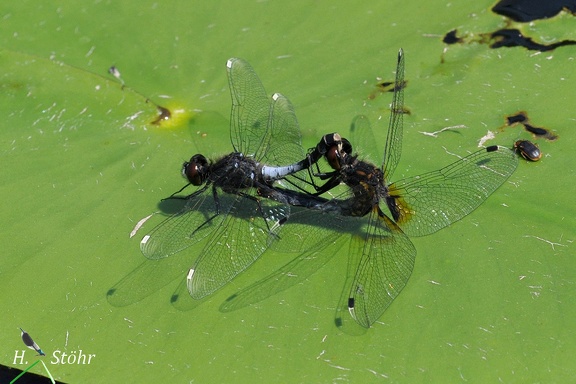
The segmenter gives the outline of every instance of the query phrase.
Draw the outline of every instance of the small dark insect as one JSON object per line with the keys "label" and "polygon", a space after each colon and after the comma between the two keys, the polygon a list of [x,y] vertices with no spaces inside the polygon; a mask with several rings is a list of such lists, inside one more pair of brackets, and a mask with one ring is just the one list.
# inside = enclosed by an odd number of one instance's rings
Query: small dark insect
{"label": "small dark insect", "polygon": [[34,350],[41,356],[45,356],[45,354],[40,347],[36,344],[28,333],[21,328],[20,327],[21,333],[21,337],[25,345],[29,348]]}
{"label": "small dark insect", "polygon": [[537,161],[541,159],[542,154],[539,148],[536,144],[531,142],[527,140],[519,140],[514,143],[513,148],[516,152],[520,154],[524,159],[531,161]]}

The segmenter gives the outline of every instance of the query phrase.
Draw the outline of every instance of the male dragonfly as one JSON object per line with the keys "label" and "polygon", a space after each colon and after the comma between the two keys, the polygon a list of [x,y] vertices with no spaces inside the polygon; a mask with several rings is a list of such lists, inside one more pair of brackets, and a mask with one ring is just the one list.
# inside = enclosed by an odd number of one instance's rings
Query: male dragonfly
{"label": "male dragonfly", "polygon": [[[302,148],[298,123],[289,99],[275,93],[270,102],[262,84],[251,66],[242,59],[233,58],[227,61],[227,70],[232,102],[230,134],[233,152],[210,163],[204,155],[197,154],[183,164],[182,173],[189,183],[169,198],[185,199],[185,206],[181,211],[163,221],[141,240],[141,251],[148,259],[161,259],[187,248],[210,235],[209,240],[188,272],[187,283],[189,294],[195,299],[200,299],[214,292],[252,264],[278,235],[280,224],[286,220],[290,213],[289,205],[261,198],[257,195],[269,195],[273,182],[309,165]],[[198,186],[197,190],[186,196],[176,196],[189,185]],[[292,188],[296,188],[301,181],[294,179]],[[277,198],[284,202],[283,194],[278,194]]]}

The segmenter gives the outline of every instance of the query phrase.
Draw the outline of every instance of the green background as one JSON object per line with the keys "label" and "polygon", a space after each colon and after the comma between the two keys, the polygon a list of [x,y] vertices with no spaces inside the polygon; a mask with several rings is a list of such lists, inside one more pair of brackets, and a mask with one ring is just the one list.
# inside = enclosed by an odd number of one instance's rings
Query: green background
{"label": "green background", "polygon": [[[49,356],[56,350],[96,355],[90,365],[48,365],[55,378],[67,382],[379,382],[567,382],[574,379],[576,345],[573,330],[576,265],[572,250],[575,233],[573,130],[576,119],[574,104],[576,48],[568,46],[544,54],[514,47],[495,50],[476,42],[445,47],[441,36],[455,28],[470,41],[504,26],[504,19],[490,12],[491,3],[392,1],[335,2],[275,1],[92,2],[86,4],[20,1],[0,6],[1,220],[0,290],[2,294],[0,356],[3,364],[25,368],[13,363],[15,350],[23,350],[17,326],[26,329]],[[561,137],[555,142],[537,141],[545,155],[538,164],[521,161],[515,174],[480,208],[460,222],[432,236],[412,239],[419,253],[413,275],[404,291],[376,324],[363,335],[350,336],[334,327],[334,312],[346,274],[345,249],[307,281],[251,307],[221,314],[218,309],[225,298],[283,264],[286,256],[267,252],[255,266],[197,307],[169,303],[201,245],[160,263],[147,263],[139,250],[139,240],[162,217],[155,215],[134,238],[128,238],[137,221],[158,210],[159,201],[184,185],[179,173],[181,163],[197,151],[209,156],[231,152],[228,132],[230,101],[224,64],[229,57],[242,57],[252,64],[269,93],[280,91],[294,103],[306,149],[316,143],[321,135],[336,131],[346,134],[353,115],[368,114],[382,149],[385,138],[390,94],[374,93],[377,79],[393,80],[397,49],[405,50],[407,79],[404,148],[394,180],[438,168],[475,149],[479,138],[489,130],[498,132],[491,144],[511,145],[515,139],[531,137],[518,126],[502,130],[505,115],[525,109],[534,125],[550,128]],[[573,16],[519,26],[538,41],[576,39]],[[165,127],[150,124],[157,111],[147,98],[193,117]],[[105,71],[116,64],[130,88],[123,88]],[[456,125],[468,128],[431,137],[421,134]],[[107,300],[107,291],[118,287],[118,294]],[[33,363],[33,351],[27,350],[26,361]]]}

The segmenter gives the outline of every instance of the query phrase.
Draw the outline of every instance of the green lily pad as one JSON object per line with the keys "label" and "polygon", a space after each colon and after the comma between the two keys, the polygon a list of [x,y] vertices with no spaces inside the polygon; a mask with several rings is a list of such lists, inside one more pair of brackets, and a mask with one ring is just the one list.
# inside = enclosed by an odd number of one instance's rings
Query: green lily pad
{"label": "green lily pad", "polygon": [[[473,37],[505,27],[505,20],[489,11],[493,4],[422,3],[232,2],[59,4],[22,1],[3,6],[0,91],[2,183],[2,214],[0,280],[5,314],[0,321],[3,364],[23,369],[27,366],[15,359],[15,351],[23,350],[19,327],[27,330],[46,354],[45,361],[53,376],[62,382],[334,382],[378,382],[386,378],[393,382],[524,381],[567,382],[575,376],[572,359],[576,346],[571,330],[576,269],[571,256],[576,227],[573,194],[576,162],[570,151],[576,119],[573,106],[575,46],[566,46],[544,53],[518,48],[493,49],[479,38],[448,46],[441,39],[451,29]],[[145,260],[139,249],[140,237],[167,213],[154,214],[132,238],[130,234],[140,220],[160,210],[159,201],[184,185],[179,166],[197,152],[211,157],[231,152],[228,129],[230,101],[224,64],[229,57],[242,57],[252,64],[269,93],[282,92],[294,103],[306,147],[312,147],[324,133],[339,132],[345,137],[354,115],[366,114],[383,149],[391,94],[378,92],[375,84],[392,78],[398,48],[405,49],[407,87],[405,92],[404,147],[394,180],[437,169],[476,149],[479,139],[492,130],[496,137],[485,144],[511,145],[518,138],[535,140],[519,126],[505,127],[505,115],[526,110],[533,125],[548,128],[560,136],[555,142],[536,140],[545,156],[538,163],[521,162],[515,174],[487,202],[461,221],[433,235],[412,240],[418,252],[415,269],[406,288],[372,329],[358,335],[343,334],[333,322],[347,270],[347,248],[326,250],[331,260],[305,281],[258,304],[229,312],[218,311],[226,298],[280,267],[296,255],[267,252],[255,265],[204,302],[172,301],[174,293],[185,293],[184,275],[203,244],[155,264]],[[532,38],[545,42],[575,39],[569,15],[520,26]],[[55,364],[54,352],[77,355],[95,354],[90,364]],[[159,115],[156,103],[174,112],[174,119],[153,124]],[[114,64],[126,85],[106,72]],[[26,349],[25,361],[32,364],[35,352]],[[365,154],[375,162],[381,161],[381,154]],[[458,126],[433,136],[424,134]],[[45,374],[38,364],[33,372]]]}

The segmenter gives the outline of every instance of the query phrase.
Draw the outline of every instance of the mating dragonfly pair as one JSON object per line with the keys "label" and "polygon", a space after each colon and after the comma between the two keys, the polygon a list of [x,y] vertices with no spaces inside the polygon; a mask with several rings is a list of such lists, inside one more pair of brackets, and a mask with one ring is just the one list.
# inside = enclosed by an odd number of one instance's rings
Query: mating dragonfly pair
{"label": "mating dragonfly pair", "polygon": [[[414,267],[416,251],[408,236],[424,236],[435,232],[464,217],[476,208],[514,172],[518,161],[513,151],[499,145],[482,149],[436,171],[389,183],[400,158],[403,122],[404,54],[399,50],[393,99],[382,167],[371,164],[353,153],[351,141],[365,149],[376,147],[369,122],[365,116],[357,116],[353,121],[350,141],[335,133],[324,135],[317,146],[305,153],[302,147],[298,123],[290,100],[276,93],[270,100],[252,67],[242,59],[230,59],[226,64],[232,100],[230,135],[234,152],[211,163],[200,153],[184,163],[182,171],[189,183],[169,198],[185,199],[184,209],[157,225],[141,242],[141,251],[148,259],[160,259],[180,251],[210,236],[187,275],[187,287],[192,298],[201,299],[222,287],[258,259],[270,245],[278,241],[287,241],[302,254],[273,275],[231,297],[224,306],[224,310],[255,301],[261,296],[257,291],[273,280],[276,286],[292,272],[304,268],[307,260],[323,258],[315,257],[344,233],[350,234],[350,267],[353,272],[346,282],[344,305],[357,323],[367,328],[377,320],[405,286]],[[188,196],[177,195],[190,185],[200,188]],[[343,188],[337,196],[323,197]],[[303,229],[299,223],[305,223],[310,226]]]}

